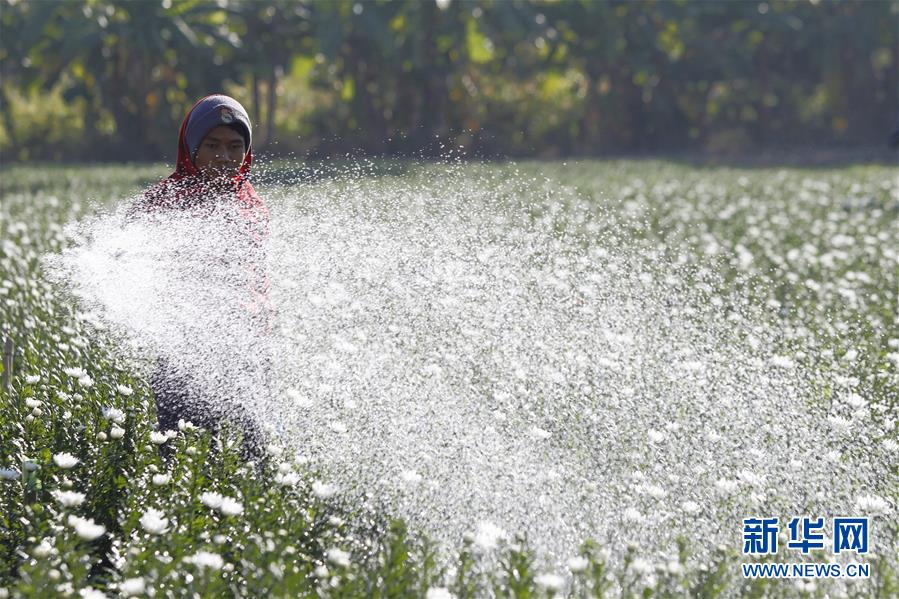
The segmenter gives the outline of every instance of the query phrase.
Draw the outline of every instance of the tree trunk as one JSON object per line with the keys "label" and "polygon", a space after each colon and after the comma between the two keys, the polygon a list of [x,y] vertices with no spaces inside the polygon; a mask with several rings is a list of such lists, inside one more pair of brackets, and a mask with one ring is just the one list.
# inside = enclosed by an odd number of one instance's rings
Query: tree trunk
{"label": "tree trunk", "polygon": [[278,71],[280,67],[274,67],[269,74],[266,119],[264,143],[266,148],[270,144],[273,136],[274,119],[276,106]]}

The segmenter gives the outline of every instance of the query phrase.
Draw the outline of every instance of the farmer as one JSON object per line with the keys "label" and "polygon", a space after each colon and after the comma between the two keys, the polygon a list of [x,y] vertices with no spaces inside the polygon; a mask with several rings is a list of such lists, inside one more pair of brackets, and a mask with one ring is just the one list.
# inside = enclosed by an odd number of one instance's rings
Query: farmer
{"label": "farmer", "polygon": [[[228,216],[228,223],[236,226],[235,247],[228,251],[237,254],[236,264],[242,283],[238,313],[243,315],[257,334],[264,337],[270,331],[270,305],[268,299],[268,283],[263,264],[264,246],[268,233],[268,210],[248,179],[252,160],[252,135],[249,117],[240,103],[227,95],[215,94],[199,99],[187,114],[180,128],[176,168],[171,175],[145,192],[128,210],[129,221],[141,215],[177,212],[202,215],[219,210]],[[200,395],[187,374],[178,371],[176,363],[162,355],[150,380],[156,403],[159,430],[175,430],[182,419],[216,432],[225,420],[243,429],[243,457],[261,458],[264,436],[237,398],[211,400]],[[270,373],[270,362],[255,360],[264,364],[263,370]]]}

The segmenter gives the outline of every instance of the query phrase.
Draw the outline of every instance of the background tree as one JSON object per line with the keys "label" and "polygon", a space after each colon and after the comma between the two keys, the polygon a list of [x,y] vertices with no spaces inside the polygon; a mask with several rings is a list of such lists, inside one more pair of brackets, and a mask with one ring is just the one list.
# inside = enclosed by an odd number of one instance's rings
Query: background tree
{"label": "background tree", "polygon": [[588,155],[690,151],[745,153],[767,148],[884,144],[899,111],[899,0],[729,2],[586,0],[332,0],[324,3],[307,0],[62,0],[57,2],[0,0],[0,149],[3,159],[120,159],[174,158],[173,133],[192,102],[208,92],[226,91],[244,98],[256,125],[257,146],[273,152],[297,151],[322,156],[356,151],[371,154],[438,154],[451,145],[484,155]]}

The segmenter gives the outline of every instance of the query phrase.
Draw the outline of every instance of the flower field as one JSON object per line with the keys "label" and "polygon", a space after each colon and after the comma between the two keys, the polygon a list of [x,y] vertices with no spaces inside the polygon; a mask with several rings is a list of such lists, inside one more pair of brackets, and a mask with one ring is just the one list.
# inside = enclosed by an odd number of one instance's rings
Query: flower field
{"label": "flower field", "polygon": [[[0,333],[15,344],[0,403],[0,597],[419,596],[423,597],[542,596],[797,596],[895,597],[899,592],[899,185],[894,169],[876,165],[826,169],[713,169],[650,161],[457,165],[405,164],[399,171],[405,189],[451,176],[486,182],[520,195],[532,218],[555,230],[600,235],[610,232],[650,256],[693,269],[712,308],[741,304],[731,317],[735,327],[771,330],[778,334],[747,339],[753,351],[771,355],[764,366],[778,372],[800,370],[813,391],[803,397],[822,419],[808,422],[809,434],[820,435],[820,452],[802,458],[823,462],[836,479],[789,499],[790,505],[827,506],[871,518],[870,578],[862,580],[748,579],[741,575],[740,521],[722,507],[736,494],[764,507],[779,490],[737,464],[711,464],[709,508],[693,499],[681,501],[677,518],[695,517],[732,532],[733,543],[713,546],[681,529],[677,545],[649,553],[626,537],[584,539],[577,554],[547,559],[529,544],[527,530],[504,533],[476,521],[449,551],[394,514],[369,512],[344,496],[342,489],[291,449],[274,443],[260,462],[242,462],[237,430],[217,437],[183,420],[175,431],[156,431],[154,403],[146,379],[133,371],[103,320],[43,273],[43,257],[80,242],[64,225],[116,206],[167,172],[161,166],[14,167],[3,169],[0,210]],[[638,524],[655,510],[664,511],[667,491],[641,474],[634,474],[635,503],[624,510],[626,534],[641,535]],[[257,189],[275,195],[296,184],[287,165],[264,172]],[[679,430],[649,430],[649,443],[659,445]],[[394,180],[372,173],[355,176],[389,189]],[[536,425],[529,434],[539,443],[552,435]],[[783,453],[768,458],[787,462],[796,455]],[[793,478],[804,478],[801,463]]]}

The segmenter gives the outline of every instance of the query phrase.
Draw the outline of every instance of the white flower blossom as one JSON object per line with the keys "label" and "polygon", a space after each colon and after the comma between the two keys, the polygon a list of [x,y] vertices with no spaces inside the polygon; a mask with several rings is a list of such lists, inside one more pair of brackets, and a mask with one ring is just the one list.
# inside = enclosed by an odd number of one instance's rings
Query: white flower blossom
{"label": "white flower blossom", "polygon": [[348,552],[335,548],[331,548],[326,551],[327,560],[331,563],[340,567],[348,567],[350,564],[350,557]]}
{"label": "white flower blossom", "polygon": [[643,520],[643,516],[640,511],[633,507],[629,507],[624,510],[623,515],[625,520],[633,522],[640,522]]}
{"label": "white flower blossom", "polygon": [[75,529],[76,534],[81,538],[85,540],[93,540],[103,535],[106,531],[105,527],[96,523],[92,519],[79,517],[74,515],[69,515],[67,523]]}
{"label": "white flower blossom", "polygon": [[220,555],[210,552],[204,550],[200,550],[193,555],[184,559],[185,562],[190,563],[200,568],[208,568],[214,570],[221,570],[224,564],[224,561]]}
{"label": "white flower blossom", "polygon": [[792,369],[795,365],[794,361],[787,356],[774,355],[769,360],[770,364],[775,367],[785,369]]}
{"label": "white flower blossom", "polygon": [[104,593],[92,587],[87,587],[79,591],[79,596],[83,599],[107,599],[108,596]]}
{"label": "white flower blossom", "polygon": [[701,505],[693,501],[687,500],[682,503],[681,506],[684,511],[690,514],[694,514],[700,511]]}
{"label": "white flower blossom", "polygon": [[127,397],[132,395],[133,391],[131,387],[122,384],[118,384],[116,388],[119,394]]}
{"label": "white flower blossom", "polygon": [[53,462],[60,468],[64,469],[68,469],[72,468],[78,464],[80,460],[71,454],[66,452],[61,452],[53,456]]}
{"label": "white flower blossom", "polygon": [[145,580],[141,577],[127,578],[119,584],[119,589],[121,593],[128,597],[143,595],[146,590]]}
{"label": "white flower blossom", "polygon": [[154,474],[151,480],[153,485],[158,486],[162,486],[168,484],[171,480],[171,475],[167,474]]}
{"label": "white flower blossom", "polygon": [[536,440],[546,440],[552,436],[551,432],[541,428],[534,425],[529,430],[529,436]]}
{"label": "white flower blossom", "polygon": [[153,508],[148,508],[140,519],[141,526],[147,533],[158,535],[163,534],[167,529],[169,521],[160,510]]}
{"label": "white flower blossom", "polygon": [[122,410],[114,407],[105,407],[102,411],[102,416],[106,419],[119,424],[123,423],[125,419],[125,415]]}
{"label": "white flower blossom", "polygon": [[431,587],[427,590],[425,599],[456,599],[456,596],[445,587]]}
{"label": "white flower blossom", "polygon": [[642,574],[648,574],[653,571],[653,567],[651,563],[641,557],[637,557],[631,562],[630,567],[635,573]]}
{"label": "white flower blossom", "polygon": [[25,379],[26,383],[30,385],[33,385],[39,382],[41,379],[40,375],[28,375]]}
{"label": "white flower blossom", "polygon": [[483,521],[478,524],[477,530],[474,536],[474,543],[483,550],[490,550],[496,548],[500,541],[508,537],[507,533],[502,529],[488,521]]}
{"label": "white flower blossom", "polygon": [[567,563],[568,567],[571,572],[576,573],[582,572],[586,570],[589,564],[589,562],[587,558],[583,556],[576,556],[569,559]]}
{"label": "white flower blossom", "polygon": [[331,497],[336,494],[337,490],[335,485],[325,483],[317,480],[312,483],[312,491],[315,496],[320,499],[326,499]]}
{"label": "white flower blossom", "polygon": [[229,497],[223,497],[219,509],[221,513],[227,516],[233,516],[240,515],[244,510],[243,505],[236,499]]}
{"label": "white flower blossom", "polygon": [[32,555],[37,558],[42,559],[47,557],[51,555],[55,550],[49,539],[44,539],[32,549]]}
{"label": "white flower blossom", "polygon": [[563,587],[565,582],[563,577],[557,574],[551,573],[545,573],[535,577],[535,583],[540,587],[550,592],[559,592]]}
{"label": "white flower blossom", "polygon": [[72,491],[63,491],[55,490],[51,493],[57,501],[64,507],[76,507],[82,504],[85,500],[85,496],[83,493]]}
{"label": "white flower blossom", "polygon": [[110,430],[109,434],[112,439],[120,439],[124,437],[125,431],[123,428],[117,426],[113,426]]}
{"label": "white flower blossom", "polygon": [[213,509],[217,509],[221,507],[223,499],[223,497],[221,494],[214,492],[205,492],[201,494],[200,499],[201,503]]}
{"label": "white flower blossom", "polygon": [[298,483],[300,479],[300,475],[294,472],[288,472],[286,473],[279,473],[275,475],[275,482],[280,485],[285,486],[292,486]]}
{"label": "white flower blossom", "polygon": [[159,445],[166,443],[169,439],[169,437],[166,433],[162,432],[153,431],[150,435],[150,439],[151,443]]}
{"label": "white flower blossom", "polygon": [[889,503],[882,497],[875,495],[862,495],[857,498],[855,504],[855,510],[862,515],[876,515],[885,513],[889,511]]}

